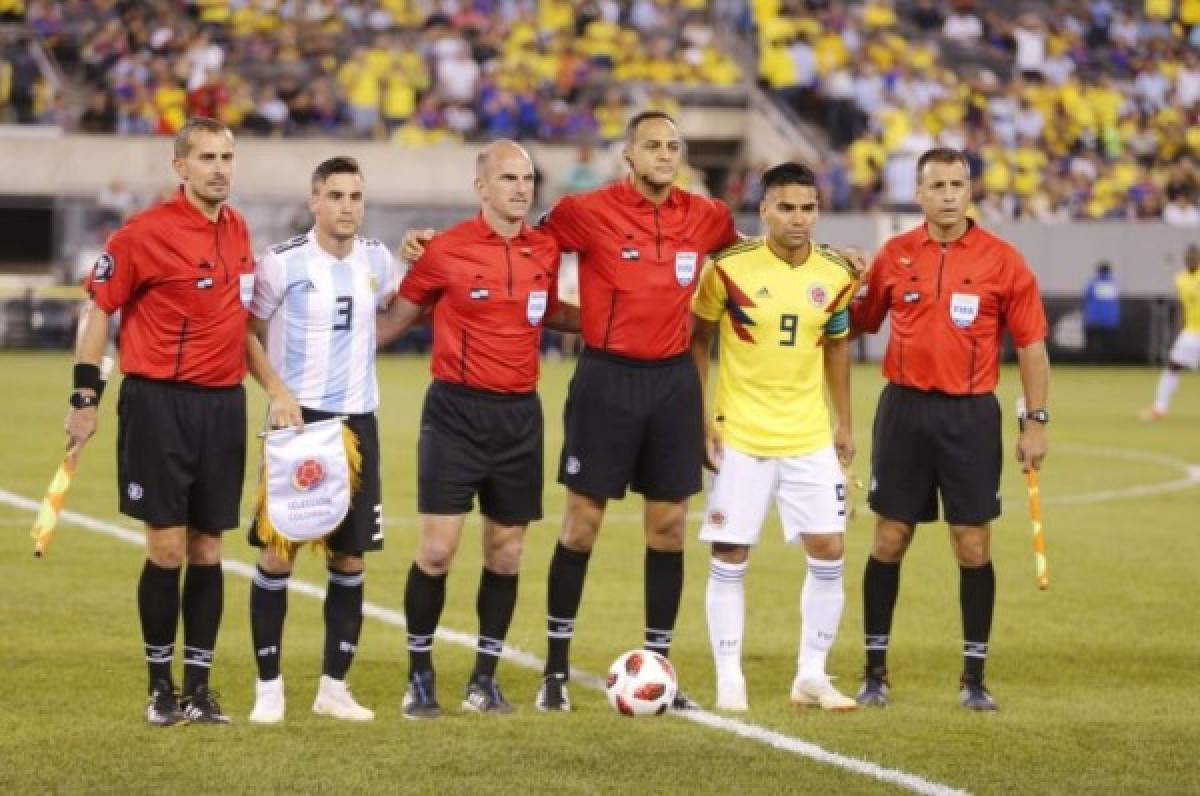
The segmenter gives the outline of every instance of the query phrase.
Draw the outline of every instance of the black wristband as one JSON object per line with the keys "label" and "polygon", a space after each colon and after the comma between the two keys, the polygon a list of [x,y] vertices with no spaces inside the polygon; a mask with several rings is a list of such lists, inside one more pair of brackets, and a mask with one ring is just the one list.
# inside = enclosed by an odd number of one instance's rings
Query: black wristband
{"label": "black wristband", "polygon": [[104,383],[101,378],[99,366],[92,364],[84,363],[74,364],[73,373],[73,389],[93,389],[98,395],[102,392]]}

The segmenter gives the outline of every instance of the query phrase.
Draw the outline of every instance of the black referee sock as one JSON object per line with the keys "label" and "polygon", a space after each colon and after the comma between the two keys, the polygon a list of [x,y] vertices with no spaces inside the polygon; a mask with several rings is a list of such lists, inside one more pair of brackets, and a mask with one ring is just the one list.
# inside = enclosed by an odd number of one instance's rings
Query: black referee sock
{"label": "black referee sock", "polygon": [[266,572],[259,564],[251,587],[250,604],[251,630],[259,680],[266,681],[273,680],[279,676],[283,628],[287,610],[287,596],[288,574],[275,574]]}
{"label": "black referee sock", "polygon": [[406,583],[404,604],[406,617],[410,672],[432,671],[432,643],[445,602],[446,574],[436,575],[425,574],[414,561],[410,569]]}
{"label": "black referee sock", "polygon": [[207,685],[212,664],[218,632],[223,610],[223,573],[220,563],[208,565],[189,564],[184,579],[182,598],[182,612],[184,628],[184,676],[183,693],[190,696],[200,685]]}
{"label": "black referee sock", "polygon": [[964,636],[963,656],[964,664],[964,675],[982,681],[992,623],[995,595],[995,575],[991,561],[980,567],[960,567],[960,599]]}
{"label": "black referee sock", "polygon": [[477,596],[477,612],[479,623],[479,633],[475,666],[472,678],[479,675],[494,676],[500,654],[515,610],[518,588],[518,576],[498,574],[483,566]]}
{"label": "black referee sock", "polygon": [[172,662],[179,615],[180,598],[179,591],[180,568],[163,568],[146,559],[138,582],[137,599],[150,684],[159,679],[172,683]]}
{"label": "black referee sock", "polygon": [[669,654],[683,587],[684,564],[682,551],[665,552],[647,547],[645,552],[644,575],[645,601],[645,648],[659,653],[665,656]]}
{"label": "black referee sock", "polygon": [[591,553],[590,551],[574,551],[557,542],[549,569],[547,596],[547,623],[548,651],[544,674],[559,673],[565,675],[569,674],[569,650]]}
{"label": "black referee sock", "polygon": [[329,565],[327,591],[324,604],[325,640],[323,663],[323,674],[338,680],[344,680],[355,654],[360,635],[363,617],[362,610],[364,594],[364,572],[344,572]]}
{"label": "black referee sock", "polygon": [[864,631],[867,666],[871,669],[886,669],[886,659],[895,605],[898,597],[900,562],[883,562],[870,555],[865,568],[863,584]]}

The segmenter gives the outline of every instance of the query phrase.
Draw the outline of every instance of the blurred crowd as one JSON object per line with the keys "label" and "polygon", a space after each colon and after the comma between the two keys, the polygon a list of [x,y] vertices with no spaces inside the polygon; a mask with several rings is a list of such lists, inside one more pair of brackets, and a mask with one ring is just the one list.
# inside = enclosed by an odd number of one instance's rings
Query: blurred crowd
{"label": "blurred crowd", "polygon": [[169,135],[189,116],[200,114],[222,119],[241,132],[267,136],[333,135],[395,140],[412,145],[503,136],[569,142],[613,140],[621,135],[628,105],[672,104],[667,87],[730,87],[742,80],[738,66],[716,47],[707,0],[189,0],[0,0],[0,5],[23,6],[21,17],[45,42],[64,74],[80,78],[88,93],[82,104],[36,73],[19,110],[27,119],[92,132]]}
{"label": "blurred crowd", "polygon": [[[833,153],[820,164],[826,210],[857,211],[912,206],[918,153],[936,144],[966,150],[976,182],[975,215],[991,220],[1157,219],[1200,227],[1200,0],[1061,0],[990,2],[974,0],[222,0],[0,0],[0,122],[48,123],[88,132],[171,135],[190,114],[220,117],[240,133],[264,136],[334,135],[394,141],[407,147],[504,137],[593,145],[619,140],[631,107],[678,111],[679,89],[735,92],[747,80],[716,34],[720,25],[754,43],[760,85],[829,135]],[[763,164],[745,163],[731,170],[721,192],[736,208],[753,209]],[[19,21],[44,44],[53,69],[39,55],[6,20]]]}
{"label": "blurred crowd", "polygon": [[[797,111],[826,129],[840,153],[824,170],[830,209],[859,211],[913,203],[916,156],[936,143],[968,151],[977,183],[976,214],[992,219],[1033,219],[1049,223],[1077,219],[1161,219],[1188,227],[1200,224],[1200,0],[1010,2],[990,3],[973,0],[841,3],[794,0],[751,0],[759,50],[759,80]],[[731,182],[734,189],[753,185],[757,169],[752,166]],[[752,192],[731,199],[752,202]]]}

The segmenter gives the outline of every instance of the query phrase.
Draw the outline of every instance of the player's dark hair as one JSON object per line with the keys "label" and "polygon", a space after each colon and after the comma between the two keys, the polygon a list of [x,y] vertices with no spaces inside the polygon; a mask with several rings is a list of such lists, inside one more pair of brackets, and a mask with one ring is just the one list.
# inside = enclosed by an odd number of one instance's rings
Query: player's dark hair
{"label": "player's dark hair", "polygon": [[637,113],[629,120],[626,126],[625,135],[625,139],[627,143],[632,143],[635,139],[638,127],[644,122],[656,119],[660,119],[669,122],[673,125],[678,126],[676,120],[669,114],[660,110],[648,110]]}
{"label": "player's dark hair", "polygon": [[314,170],[312,176],[312,190],[314,194],[318,191],[320,185],[331,176],[335,174],[349,174],[361,176],[362,172],[356,159],[349,156],[335,156],[320,163]]}
{"label": "player's dark hair", "polygon": [[773,167],[764,172],[761,178],[761,189],[764,196],[770,188],[791,185],[810,186],[817,189],[818,184],[816,175],[810,167],[804,164],[793,162],[784,162]]}
{"label": "player's dark hair", "polygon": [[917,160],[917,177],[919,182],[925,166],[929,162],[948,164],[961,163],[969,178],[970,174],[970,164],[966,156],[962,151],[948,147],[936,147],[926,151]]}
{"label": "player's dark hair", "polygon": [[232,136],[232,132],[228,126],[221,121],[207,117],[195,116],[187,120],[183,127],[177,133],[174,140],[174,158],[181,159],[187,157],[192,147],[191,135],[198,132],[215,133],[224,133]]}

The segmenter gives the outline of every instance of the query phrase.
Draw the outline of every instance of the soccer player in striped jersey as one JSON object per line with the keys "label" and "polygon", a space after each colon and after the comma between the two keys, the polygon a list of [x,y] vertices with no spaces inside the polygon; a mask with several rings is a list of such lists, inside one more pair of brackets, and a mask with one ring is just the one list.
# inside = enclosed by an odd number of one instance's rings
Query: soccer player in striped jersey
{"label": "soccer player in striped jersey", "polygon": [[[694,304],[692,352],[702,383],[706,382],[713,339],[719,333],[719,381],[715,408],[706,426],[706,460],[714,473],[699,539],[713,545],[706,601],[709,632],[717,673],[717,709],[744,712],[749,705],[741,661],[745,609],[744,584],[750,548],[756,544],[772,497],[776,502],[786,540],[803,543],[809,568],[801,596],[802,625],[797,674],[790,694],[793,704],[852,711],[857,703],[834,689],[824,668],[837,632],[844,604],[843,565],[847,505],[843,469],[854,457],[851,413],[847,307],[857,287],[856,268],[832,248],[811,241],[811,232],[819,214],[815,174],[806,166],[787,162],[765,172],[760,213],[768,232],[766,238],[743,241],[715,255],[702,276]],[[823,392],[827,385],[836,419],[832,432]]]}
{"label": "soccer player in striped jersey", "polygon": [[[278,395],[299,403],[305,423],[345,415],[347,425],[357,436],[362,459],[361,484],[343,524],[325,540],[329,548],[323,668],[312,712],[346,720],[373,720],[374,712],[356,703],[344,681],[358,644],[362,618],[365,552],[383,549],[383,533],[378,432],[374,413],[379,401],[375,364],[377,310],[385,307],[398,287],[399,275],[390,251],[380,241],[358,237],[365,210],[363,177],[355,159],[337,156],[321,163],[313,173],[309,207],[316,222],[309,232],[269,248],[259,264],[251,308],[255,332],[247,337],[251,367],[273,399]],[[255,705],[249,719],[260,724],[283,721],[285,706],[280,654],[292,557],[281,557],[264,545],[252,525],[248,535],[251,543],[262,548],[251,594],[251,626],[258,670]]]}
{"label": "soccer player in striped jersey", "polygon": [[1153,405],[1141,413],[1140,418],[1145,421],[1159,420],[1167,415],[1171,398],[1178,386],[1181,372],[1185,369],[1195,370],[1200,367],[1200,246],[1193,244],[1188,246],[1185,255],[1186,271],[1179,272],[1174,279],[1183,312],[1183,327],[1170,350],[1167,363],[1160,376]]}

